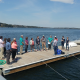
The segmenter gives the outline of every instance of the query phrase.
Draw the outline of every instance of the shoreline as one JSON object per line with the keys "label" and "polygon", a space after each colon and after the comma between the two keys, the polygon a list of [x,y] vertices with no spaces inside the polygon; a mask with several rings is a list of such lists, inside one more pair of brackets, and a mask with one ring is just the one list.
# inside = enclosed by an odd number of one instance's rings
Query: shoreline
{"label": "shoreline", "polygon": [[52,29],[80,29],[80,28],[57,28],[45,27],[1,27],[0,25],[0,28],[41,28]]}
{"label": "shoreline", "polygon": [[0,21],[0,28],[40,28],[53,29],[80,29],[80,28],[75,28],[73,27],[74,28],[68,27],[45,27],[35,26],[31,26],[21,25],[13,24],[1,23]]}

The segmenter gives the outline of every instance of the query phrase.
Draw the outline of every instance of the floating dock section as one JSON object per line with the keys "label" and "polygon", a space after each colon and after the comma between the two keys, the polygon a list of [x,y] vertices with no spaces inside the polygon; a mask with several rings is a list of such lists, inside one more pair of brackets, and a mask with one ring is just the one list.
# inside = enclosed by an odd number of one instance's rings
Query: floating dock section
{"label": "floating dock section", "polygon": [[[41,51],[33,52],[29,52],[22,55],[16,55],[16,57],[18,61],[14,63],[13,63],[10,65],[4,64],[3,66],[3,70],[2,68],[3,75],[7,75],[21,71],[36,67],[42,65],[47,64],[45,63],[50,63],[56,61],[68,58],[74,56],[79,55],[80,53],[80,45],[76,46],[78,47],[71,47],[69,51],[64,50],[62,51],[66,53],[65,54],[55,55],[54,54],[54,50]],[[61,46],[59,46],[59,49],[61,49]],[[11,59],[13,58],[11,58],[10,61],[13,61]]]}

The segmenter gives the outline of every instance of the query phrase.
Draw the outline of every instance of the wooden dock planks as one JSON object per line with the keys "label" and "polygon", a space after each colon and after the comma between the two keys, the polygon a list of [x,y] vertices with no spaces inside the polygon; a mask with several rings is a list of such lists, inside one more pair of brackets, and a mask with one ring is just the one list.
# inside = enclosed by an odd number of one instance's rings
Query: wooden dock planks
{"label": "wooden dock planks", "polygon": [[[13,65],[6,65],[8,64],[3,65],[3,74],[6,75],[14,73],[28,69],[42,65],[46,63],[48,63],[60,60],[64,59],[68,57],[71,57],[75,55],[79,55],[80,53],[80,45],[76,46],[78,47],[71,47],[69,51],[62,50],[66,53],[62,55],[63,54],[59,55],[54,55],[54,50],[41,51],[33,52],[26,53],[22,55],[16,55],[16,57],[20,58],[17,62],[12,64]],[[61,49],[61,46],[59,46],[59,49]],[[10,60],[11,62],[11,59]]]}

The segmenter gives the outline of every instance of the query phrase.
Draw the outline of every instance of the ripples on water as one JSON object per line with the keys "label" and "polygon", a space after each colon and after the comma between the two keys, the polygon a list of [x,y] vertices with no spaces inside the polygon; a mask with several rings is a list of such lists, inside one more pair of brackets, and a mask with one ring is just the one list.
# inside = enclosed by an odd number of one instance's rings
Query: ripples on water
{"label": "ripples on water", "polygon": [[[52,35],[53,39],[55,35],[56,37],[57,35],[58,41],[58,45],[61,45],[61,38],[62,36],[66,37],[64,38],[69,37],[70,42],[71,41],[80,39],[80,30],[74,29],[49,29],[43,28],[45,29],[41,28],[40,29],[38,28],[0,28],[0,35],[2,35],[4,39],[5,38],[9,38],[7,37],[11,38],[12,41],[13,38],[17,38],[16,39],[19,47],[19,41],[20,35],[23,35],[24,37],[23,39],[25,40],[25,36],[26,38],[27,36],[29,41],[31,38],[31,37],[35,40],[38,35],[41,39],[42,35],[45,35],[46,39],[46,44],[47,44],[47,40],[50,35]],[[59,75],[53,71],[48,67],[47,67],[44,65],[42,66],[27,70],[21,72],[6,76],[4,77],[8,80],[66,80]],[[73,57],[71,58],[70,58],[63,60],[52,63],[49,64],[49,65],[60,73],[64,76],[69,80],[80,80],[80,61],[78,60]],[[80,56],[76,56],[79,58],[80,58]],[[47,46],[49,45],[45,45]],[[30,50],[30,47],[29,48]]]}

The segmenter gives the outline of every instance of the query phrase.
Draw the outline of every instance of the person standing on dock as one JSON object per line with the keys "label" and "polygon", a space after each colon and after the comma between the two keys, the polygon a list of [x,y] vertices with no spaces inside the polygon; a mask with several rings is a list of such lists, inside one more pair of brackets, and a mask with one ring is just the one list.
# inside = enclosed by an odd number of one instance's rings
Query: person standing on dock
{"label": "person standing on dock", "polygon": [[54,40],[57,40],[58,42],[58,38],[55,36]]}
{"label": "person standing on dock", "polygon": [[56,36],[53,43],[54,51],[55,56],[57,53],[57,48],[58,50],[57,43],[57,39]]}
{"label": "person standing on dock", "polygon": [[10,59],[11,51],[11,47],[10,38],[7,39],[6,48],[6,63],[9,64],[10,64]]}
{"label": "person standing on dock", "polygon": [[32,37],[30,41],[29,44],[30,42],[31,51],[31,53],[33,48],[35,52],[36,51],[34,47],[34,41]]}
{"label": "person standing on dock", "polygon": [[48,50],[52,49],[51,48],[51,47],[53,40],[52,36],[50,34],[50,37],[48,39]]}
{"label": "person standing on dock", "polygon": [[27,53],[28,45],[28,37],[26,37],[25,42],[25,53]]}
{"label": "person standing on dock", "polygon": [[46,47],[46,39],[44,35],[43,36],[41,39],[42,45],[43,52],[44,50],[44,46],[46,51],[47,50]]}
{"label": "person standing on dock", "polygon": [[14,37],[13,42],[11,46],[12,50],[12,58],[13,62],[15,62],[15,58],[17,50],[17,46],[18,48],[16,41],[16,37],[15,39]]}
{"label": "person standing on dock", "polygon": [[6,38],[4,38],[4,58],[6,58]]}
{"label": "person standing on dock", "polygon": [[62,49],[64,49],[64,46],[65,40],[64,36],[62,36],[61,45],[62,45]]}
{"label": "person standing on dock", "polygon": [[20,55],[22,55],[23,51],[23,44],[24,46],[23,39],[23,35],[21,35],[20,40]]}
{"label": "person standing on dock", "polygon": [[1,36],[0,37],[0,59],[4,59],[4,53],[3,55],[4,51],[4,43],[2,39],[4,38]]}
{"label": "person standing on dock", "polygon": [[[70,51],[69,50],[69,38],[67,36],[66,43],[66,50]],[[68,49],[67,50],[67,48],[68,48]]]}
{"label": "person standing on dock", "polygon": [[41,50],[40,47],[40,40],[39,36],[37,36],[36,40],[37,52],[38,50],[38,46],[40,51]]}

